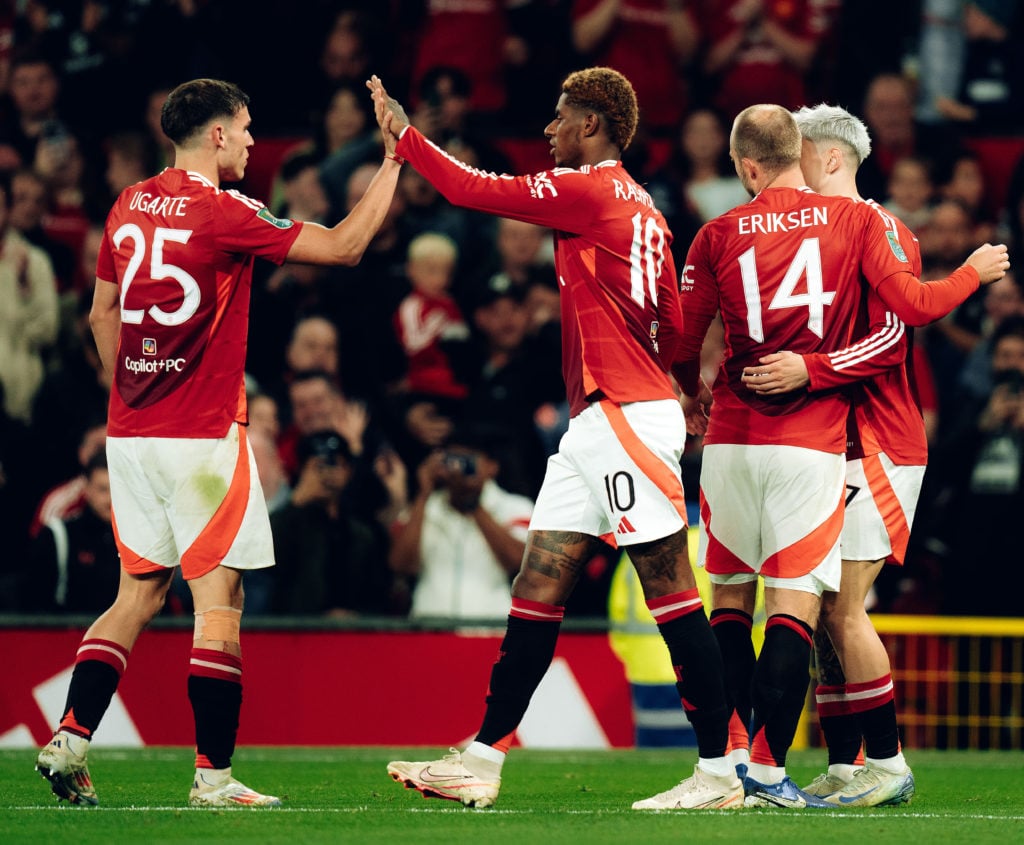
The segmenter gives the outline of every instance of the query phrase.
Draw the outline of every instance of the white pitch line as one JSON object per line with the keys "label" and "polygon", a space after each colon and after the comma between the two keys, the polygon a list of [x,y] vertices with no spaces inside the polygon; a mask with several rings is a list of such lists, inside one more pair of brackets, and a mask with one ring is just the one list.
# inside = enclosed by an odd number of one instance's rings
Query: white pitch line
{"label": "white pitch line", "polygon": [[[263,808],[209,808],[178,806],[132,806],[128,807],[17,806],[0,808],[0,815],[5,811],[26,812],[94,813],[191,812],[197,813],[230,812],[268,814],[338,814],[375,813],[456,814],[521,816],[546,814],[550,811],[453,808],[407,808],[362,806],[347,808],[307,808],[295,807]],[[742,811],[745,815],[776,816],[784,814],[789,818],[813,819],[820,818],[876,821],[883,818],[888,820],[921,819],[938,819],[980,821],[1024,821],[1024,815],[1003,816],[999,815],[977,814],[964,815],[956,814],[879,811],[873,813],[812,810],[808,812],[749,810]],[[639,818],[653,813],[628,810],[561,810],[560,814],[584,816],[619,815]],[[703,811],[703,813],[736,818],[737,810]],[[654,815],[687,814],[683,812],[671,811],[654,811]]]}

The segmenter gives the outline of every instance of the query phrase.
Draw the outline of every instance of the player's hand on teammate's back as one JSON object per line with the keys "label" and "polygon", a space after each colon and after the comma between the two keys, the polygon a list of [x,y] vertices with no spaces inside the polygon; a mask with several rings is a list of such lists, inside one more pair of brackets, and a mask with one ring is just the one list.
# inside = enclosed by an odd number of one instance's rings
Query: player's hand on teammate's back
{"label": "player's hand on teammate's back", "polygon": [[681,399],[681,403],[684,414],[687,434],[694,436],[702,436],[706,433],[710,411],[713,400],[711,391],[701,378],[699,385],[697,397],[691,397],[684,394]]}
{"label": "player's hand on teammate's back", "polygon": [[965,263],[978,271],[981,285],[988,284],[1002,278],[1010,267],[1007,247],[1003,244],[993,245],[986,243],[975,250],[968,258]]}
{"label": "player's hand on teammate's back", "polygon": [[746,387],[760,394],[775,394],[784,393],[799,389],[809,383],[809,377],[803,356],[789,351],[783,351],[760,357],[758,365],[744,368],[741,379]]}

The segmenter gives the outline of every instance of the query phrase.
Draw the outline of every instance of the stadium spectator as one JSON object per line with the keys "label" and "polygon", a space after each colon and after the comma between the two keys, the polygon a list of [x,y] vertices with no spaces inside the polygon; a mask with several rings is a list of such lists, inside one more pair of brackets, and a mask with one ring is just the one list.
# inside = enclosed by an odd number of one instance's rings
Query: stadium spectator
{"label": "stadium spectator", "polygon": [[[678,464],[683,445],[679,407],[667,373],[681,327],[674,264],[667,249],[671,236],[661,215],[619,162],[639,121],[635,93],[626,77],[606,67],[573,72],[563,81],[554,119],[544,128],[557,169],[536,175],[497,180],[464,168],[435,149],[409,123],[400,105],[388,97],[377,77],[372,78],[378,121],[388,121],[399,138],[400,153],[457,203],[555,228],[556,263],[562,287],[563,369],[573,419],[556,455],[552,457],[535,507],[522,566],[513,583],[512,608],[498,660],[492,669],[486,711],[479,734],[465,751],[428,764],[396,761],[388,765],[394,780],[473,806],[493,805],[499,793],[501,770],[511,739],[552,658],[566,601],[581,570],[599,548],[600,536],[613,533],[619,545],[627,546],[680,678],[679,693],[697,731],[700,760],[692,776],[663,794],[635,803],[635,809],[737,807],[743,802],[742,787],[724,756],[728,724],[721,659],[706,618],[686,552],[685,508]],[[445,775],[445,786],[418,777],[424,766]],[[645,256],[630,248],[644,236]],[[473,777],[473,790],[451,787]],[[635,273],[630,268],[631,255],[642,260]]]}
{"label": "stadium spectator", "polygon": [[46,253],[26,240],[9,222],[10,184],[4,179],[0,184],[0,381],[4,388],[6,412],[27,423],[31,420],[33,401],[44,379],[44,352],[56,341],[59,321],[57,289],[51,263]]}
{"label": "stadium spectator", "polygon": [[654,134],[669,134],[675,130],[686,112],[689,94],[686,84],[688,66],[696,54],[700,35],[694,11],[686,3],[657,0],[575,0],[572,4],[572,44],[582,58],[590,64],[613,67],[631,79],[636,90],[642,124]]}
{"label": "stadium spectator", "polygon": [[410,616],[461,619],[505,619],[511,607],[511,579],[521,566],[533,500],[506,491],[495,482],[500,468],[497,458],[500,445],[509,435],[494,426],[475,425],[458,427],[441,450],[433,451],[417,469],[417,492],[394,533],[388,563],[397,574],[416,578]]}
{"label": "stadium spectator", "polygon": [[[505,69],[508,64],[521,65],[527,61],[530,49],[528,41],[515,32],[510,22],[510,12],[517,5],[501,0],[487,0],[474,4],[429,3],[424,5],[421,18],[407,22],[418,34],[414,46],[414,57],[410,76],[411,92],[422,91],[422,81],[431,70],[438,67],[453,67],[461,71],[469,81],[470,98],[469,105],[472,111],[495,117],[501,112],[506,103]],[[420,104],[418,95],[412,104],[417,109]]]}
{"label": "stadium spectator", "polygon": [[373,114],[365,98],[365,89],[361,82],[346,82],[340,84],[332,93],[321,122],[316,125],[323,127],[314,141],[310,151],[317,160],[319,168],[319,181],[326,195],[332,216],[340,213],[347,206],[347,185],[352,172],[375,155],[379,143]]}
{"label": "stadium spectator", "polygon": [[22,603],[27,611],[97,614],[109,607],[117,593],[121,570],[111,519],[110,483],[105,454],[102,449],[93,454],[83,469],[82,506],[77,512],[48,518],[33,542]]}
{"label": "stadium spectator", "polygon": [[74,285],[78,280],[75,252],[68,245],[50,236],[45,229],[51,205],[49,188],[46,181],[34,170],[29,167],[23,167],[11,173],[10,185],[11,190],[9,216],[10,225],[24,236],[27,241],[44,251],[49,258],[53,268],[58,290],[60,294],[79,289]]}
{"label": "stadium spectator", "polygon": [[[315,263],[356,263],[383,219],[397,181],[398,161],[386,158],[364,200],[334,228],[273,218],[261,203],[218,187],[243,177],[252,140],[247,95],[234,84],[202,78],[178,86],[165,101],[161,125],[175,144],[175,167],[122,194],[109,214],[90,317],[104,369],[114,374],[108,422],[107,455],[123,573],[115,603],[87,631],[77,655],[65,709],[56,734],[37,756],[37,768],[59,797],[80,805],[98,803],[85,760],[90,740],[111,701],[138,635],[163,604],[175,570],[180,566],[194,600],[196,622],[188,686],[196,724],[196,772],[188,803],[204,807],[279,805],[279,799],[253,791],[232,777],[231,764],[241,705],[241,653],[242,571],[274,564],[269,518],[245,432],[244,359],[253,255]],[[391,135],[384,137],[386,155],[395,156]],[[179,480],[204,478],[199,497],[194,485]],[[135,261],[144,251],[163,260]],[[153,300],[166,276],[164,300]]]}
{"label": "stadium spectator", "polygon": [[124,189],[145,179],[158,172],[157,162],[158,154],[149,137],[141,132],[123,132],[114,134],[105,140],[106,166],[104,177],[111,196],[116,198]]}
{"label": "stadium spectator", "polygon": [[924,126],[944,123],[948,119],[940,108],[940,100],[951,101],[957,97],[960,86],[965,48],[965,35],[963,27],[964,0],[921,0],[920,13],[917,74],[918,85],[915,117]]}
{"label": "stadium spectator", "polygon": [[772,102],[794,109],[806,102],[805,76],[811,67],[821,42],[832,25],[833,8],[816,0],[798,0],[786,3],[764,2],[760,0],[706,0],[697,5],[697,24],[708,45],[703,57],[702,70],[711,80],[711,101],[723,116],[732,117],[751,104]]}
{"label": "stadium spectator", "polygon": [[874,197],[887,197],[887,183],[892,174],[895,162],[908,156],[916,156],[933,162],[957,144],[956,134],[936,125],[920,126],[914,119],[914,92],[912,84],[907,78],[896,73],[886,72],[878,75],[871,80],[864,93],[862,111],[872,139],[874,153],[860,168],[858,183],[864,195]]}
{"label": "stadium spectator", "polygon": [[107,429],[105,417],[87,425],[81,432],[77,455],[80,466],[80,472],[49,490],[41,499],[36,510],[28,531],[32,537],[37,536],[42,526],[54,519],[67,519],[80,513],[86,504],[85,490],[88,480],[85,474],[85,468],[95,455],[104,451]]}
{"label": "stadium spectator", "polygon": [[[72,328],[72,337],[60,361],[60,366],[47,373],[34,399],[32,411],[33,422],[31,430],[35,456],[37,488],[32,489],[30,496],[34,504],[49,487],[61,483],[80,470],[81,463],[78,454],[80,432],[93,420],[106,420],[110,394],[111,375],[104,370],[88,320],[91,298],[84,296],[76,303],[77,311]],[[95,279],[95,260],[91,271]]]}
{"label": "stadium spectator", "polygon": [[938,159],[933,174],[938,196],[960,202],[969,210],[975,222],[975,237],[978,242],[990,242],[996,239],[996,223],[992,214],[992,209],[988,207],[988,197],[981,159],[978,153],[968,148],[964,147]]}
{"label": "stadium spectator", "polygon": [[387,549],[379,543],[380,536],[354,513],[352,491],[347,489],[354,476],[354,458],[344,438],[330,429],[311,433],[299,441],[298,454],[300,469],[289,503],[273,513],[271,519],[277,565],[273,572],[274,580],[272,610],[277,613],[322,615],[340,617],[371,613],[383,613],[389,610],[390,580],[386,565]]}
{"label": "stadium spectator", "polygon": [[748,200],[749,196],[736,176],[728,156],[728,138],[721,116],[711,108],[693,109],[683,121],[670,157],[664,166],[652,176],[648,188],[657,206],[662,210],[675,236],[673,246],[677,264],[681,266],[688,245],[703,223]]}
{"label": "stadium spectator", "polygon": [[447,236],[427,231],[415,237],[409,244],[406,271],[412,290],[401,302],[394,316],[394,331],[406,357],[406,372],[401,387],[403,391],[428,397],[463,398],[467,395],[466,385],[459,380],[452,366],[453,346],[464,346],[469,336],[469,331],[459,306],[451,296],[451,285],[458,259],[458,248]]}
{"label": "stadium spectator", "polygon": [[974,401],[989,395],[993,387],[991,369],[994,339],[1004,321],[1024,316],[1024,295],[1015,273],[1009,272],[1005,277],[986,287],[983,294],[984,313],[979,328],[979,339],[967,355],[957,377],[957,386],[963,397]]}
{"label": "stadium spectator", "polygon": [[892,171],[887,183],[884,207],[900,220],[912,233],[922,236],[930,221],[933,208],[934,187],[928,161],[914,156],[906,156],[893,163]]}
{"label": "stadium spectator", "polygon": [[[1024,508],[1024,316],[1005,320],[994,335],[990,362],[992,390],[989,394],[964,406],[959,422],[939,448],[933,461],[936,506],[932,516],[930,548],[941,550],[942,571],[941,612],[985,616],[1020,616],[1017,598],[1024,587],[1024,571],[1018,566],[1020,538],[1019,521]],[[965,577],[965,573],[984,562],[1000,587],[994,590],[988,578]]]}
{"label": "stadium spectator", "polygon": [[1021,109],[1024,104],[1024,67],[1020,54],[1024,46],[1024,23],[1017,3],[1004,0],[974,0],[963,4],[962,21],[964,49],[958,88],[954,95],[937,97],[935,107],[947,120],[963,125],[973,134],[999,134],[1020,131],[1024,124],[1021,117]]}
{"label": "stadium spectator", "polygon": [[9,91],[13,113],[0,129],[0,162],[6,163],[4,169],[19,167],[35,167],[38,148],[45,145],[58,146],[68,130],[58,111],[59,76],[52,63],[41,54],[22,49],[12,56]]}
{"label": "stadium spectator", "polygon": [[548,454],[535,421],[539,409],[547,403],[557,404],[565,400],[564,383],[560,376],[558,346],[549,339],[530,333],[530,314],[525,303],[526,289],[509,283],[503,274],[498,274],[477,292],[471,313],[473,340],[466,348],[457,368],[469,389],[460,420],[504,427],[509,435],[503,443],[492,442],[490,449],[502,469],[497,481],[507,490],[534,498],[539,491]]}
{"label": "stadium spectator", "polygon": [[[361,262],[353,267],[332,268],[324,308],[339,327],[341,380],[350,395],[380,401],[400,379],[404,370],[404,355],[394,336],[392,318],[399,304],[409,290],[405,267],[410,231],[404,214],[406,202],[397,190],[384,222],[372,240]],[[347,208],[353,207],[363,195],[376,171],[375,164],[364,164],[355,168],[349,178],[347,189]],[[368,349],[374,349],[374,355],[365,354]]]}

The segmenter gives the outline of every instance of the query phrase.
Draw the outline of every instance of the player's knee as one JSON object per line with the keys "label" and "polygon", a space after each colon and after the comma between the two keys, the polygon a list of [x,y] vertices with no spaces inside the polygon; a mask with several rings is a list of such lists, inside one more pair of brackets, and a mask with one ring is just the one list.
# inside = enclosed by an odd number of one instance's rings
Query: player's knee
{"label": "player's knee", "polygon": [[216,606],[203,610],[196,609],[195,616],[194,640],[201,640],[207,642],[221,642],[236,647],[240,641],[240,623],[242,611],[238,608],[221,606]]}

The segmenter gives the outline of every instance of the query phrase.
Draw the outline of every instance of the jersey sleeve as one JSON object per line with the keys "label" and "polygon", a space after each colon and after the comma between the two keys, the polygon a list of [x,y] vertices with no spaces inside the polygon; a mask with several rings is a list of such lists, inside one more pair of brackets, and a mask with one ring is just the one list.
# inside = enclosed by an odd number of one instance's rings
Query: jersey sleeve
{"label": "jersey sleeve", "polygon": [[906,358],[908,346],[906,327],[899,318],[885,307],[876,296],[869,295],[868,315],[871,322],[870,330],[855,343],[845,348],[829,353],[816,353],[804,355],[804,360],[809,376],[808,390],[817,391],[838,387],[870,378],[902,364]]}
{"label": "jersey sleeve", "polygon": [[450,156],[410,126],[403,134],[398,145],[397,153],[408,160],[452,204],[496,215],[524,221],[566,232],[579,233],[589,230],[596,205],[590,199],[595,182],[588,173],[568,168],[558,168],[524,176],[501,175],[476,169]]}
{"label": "jersey sleeve", "polygon": [[901,320],[912,326],[921,326],[941,318],[969,297],[979,287],[980,277],[975,269],[965,264],[945,279],[924,283],[913,273],[913,266],[901,243],[897,229],[891,217],[869,204],[862,205],[865,230],[865,239],[862,257],[862,271],[868,283]]}
{"label": "jersey sleeve", "polygon": [[706,333],[718,309],[718,290],[713,271],[710,265],[708,248],[711,235],[710,223],[699,231],[690,248],[682,271],[680,289],[683,330],[676,359],[672,366],[672,372],[684,393],[689,396],[697,396],[699,386],[701,350]]}
{"label": "jersey sleeve", "polygon": [[671,252],[666,248],[665,259],[658,282],[658,354],[666,370],[670,370],[678,355],[682,338],[683,324],[682,312],[679,294],[679,283]]}
{"label": "jersey sleeve", "polygon": [[274,217],[262,203],[232,189],[217,194],[217,218],[214,222],[218,246],[226,252],[256,255],[267,259],[277,264],[283,263],[302,226],[302,222]]}

